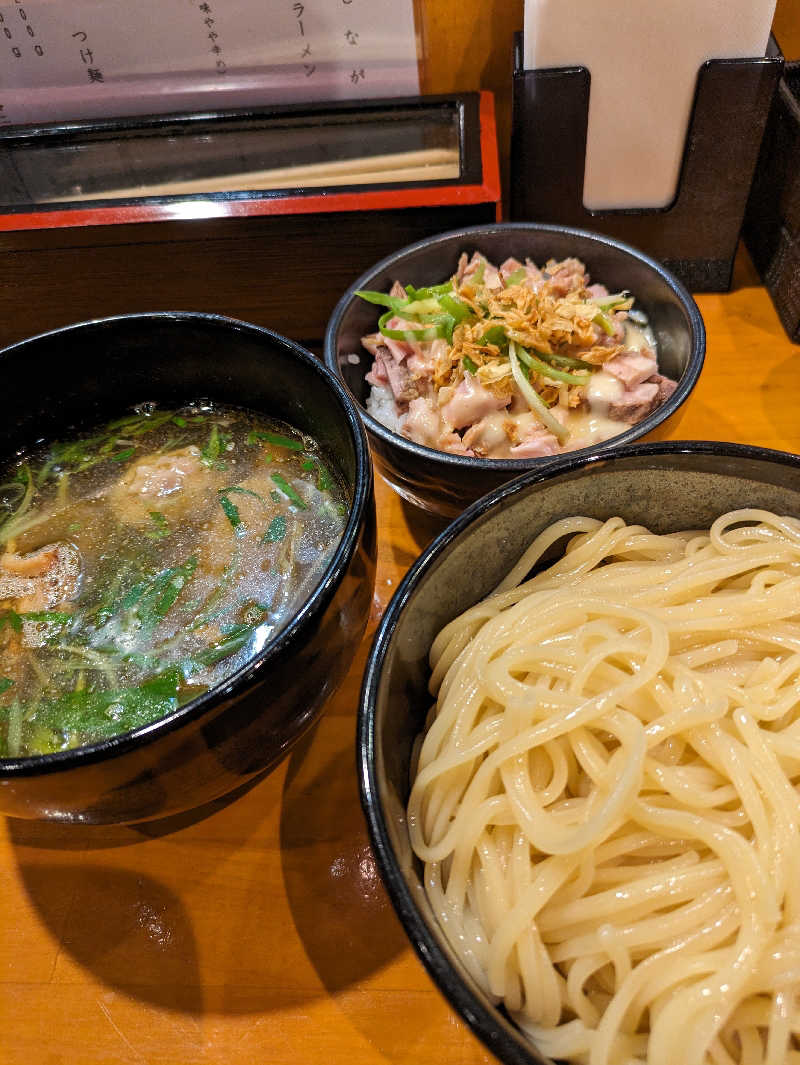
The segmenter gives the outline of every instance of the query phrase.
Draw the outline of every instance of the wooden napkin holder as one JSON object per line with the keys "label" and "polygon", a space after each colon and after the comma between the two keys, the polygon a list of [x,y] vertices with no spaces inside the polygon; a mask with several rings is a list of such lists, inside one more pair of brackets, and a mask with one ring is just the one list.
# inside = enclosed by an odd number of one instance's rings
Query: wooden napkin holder
{"label": "wooden napkin holder", "polygon": [[[0,130],[0,241],[5,268],[0,294],[0,346],[71,322],[135,311],[196,310],[220,313],[262,324],[318,349],[335,302],[355,277],[386,255],[415,240],[447,229],[498,220],[500,207],[500,187],[493,97],[482,93],[281,107]],[[333,157],[344,140],[349,153],[368,153],[379,140],[384,161],[404,142],[425,145],[425,124],[448,128],[456,176],[430,178],[385,174],[384,180],[338,184],[306,186],[257,189],[245,186],[200,193],[191,160],[202,170],[219,166],[214,137],[224,132],[279,130],[279,147],[291,136],[303,145],[304,159],[325,156],[316,143],[325,135]],[[133,184],[132,172],[152,180],[159,194],[108,197],[109,191]],[[192,179],[166,186],[158,180],[161,156],[165,170]],[[63,168],[83,187],[83,199],[71,202]],[[95,192],[101,179],[106,181],[103,198],[85,198]],[[33,202],[29,189],[35,185],[40,202]],[[188,168],[171,164],[188,156]],[[51,168],[43,177],[40,158]]]}
{"label": "wooden napkin holder", "polygon": [[800,62],[787,63],[769,117],[745,218],[744,238],[754,262],[770,294],[787,333],[794,343],[800,343]]}
{"label": "wooden napkin holder", "polygon": [[515,36],[513,87],[510,211],[512,220],[565,224],[600,232],[624,241],[659,259],[693,291],[724,291],[730,287],[734,258],[767,116],[785,62],[775,39],[771,37],[766,55],[758,58],[710,60],[700,68],[676,197],[667,208],[588,211],[582,201],[591,74],[585,66],[532,70],[522,69],[522,34]]}

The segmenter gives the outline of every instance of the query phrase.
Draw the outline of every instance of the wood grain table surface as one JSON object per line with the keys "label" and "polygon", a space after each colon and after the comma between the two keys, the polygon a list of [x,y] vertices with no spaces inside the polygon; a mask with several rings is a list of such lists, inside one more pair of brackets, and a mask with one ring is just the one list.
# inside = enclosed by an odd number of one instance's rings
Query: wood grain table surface
{"label": "wood grain table surface", "polygon": [[[354,760],[354,730],[361,674],[371,633],[403,573],[443,523],[404,505],[380,479],[376,485],[380,550],[373,611],[367,636],[344,683],[312,737],[272,774],[234,800],[166,824],[95,829],[5,820],[0,829],[0,1065],[251,1065],[417,1065],[472,1065],[493,1060],[448,1007],[414,955],[384,892],[372,858],[359,805]],[[709,331],[706,366],[677,433],[682,438],[726,439],[800,452],[798,348],[789,343],[745,253],[739,255],[732,292],[697,297]]]}

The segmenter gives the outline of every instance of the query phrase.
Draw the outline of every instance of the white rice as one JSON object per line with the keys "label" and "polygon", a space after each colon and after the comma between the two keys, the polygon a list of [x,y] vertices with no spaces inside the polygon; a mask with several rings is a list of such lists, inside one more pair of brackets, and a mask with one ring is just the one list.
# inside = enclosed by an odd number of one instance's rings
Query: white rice
{"label": "white rice", "polygon": [[375,419],[396,433],[400,433],[405,416],[397,413],[395,400],[391,388],[387,386],[373,385],[366,402],[366,409]]}

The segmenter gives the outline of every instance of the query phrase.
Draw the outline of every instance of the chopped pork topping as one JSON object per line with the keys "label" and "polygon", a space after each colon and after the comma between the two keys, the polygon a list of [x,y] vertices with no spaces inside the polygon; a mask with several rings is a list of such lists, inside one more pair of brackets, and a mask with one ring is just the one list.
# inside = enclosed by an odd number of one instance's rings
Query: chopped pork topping
{"label": "chopped pork topping", "polygon": [[359,295],[385,308],[377,331],[361,341],[375,359],[366,379],[372,387],[369,409],[385,424],[420,444],[460,454],[526,458],[552,454],[604,440],[646,416],[670,395],[676,384],[659,374],[652,336],[646,326],[632,325],[627,314],[634,301],[626,292],[611,294],[603,284],[593,283],[579,259],[550,260],[542,267],[510,256],[497,268],[478,252],[461,256],[451,281],[419,289],[395,282],[388,295],[371,291]]}

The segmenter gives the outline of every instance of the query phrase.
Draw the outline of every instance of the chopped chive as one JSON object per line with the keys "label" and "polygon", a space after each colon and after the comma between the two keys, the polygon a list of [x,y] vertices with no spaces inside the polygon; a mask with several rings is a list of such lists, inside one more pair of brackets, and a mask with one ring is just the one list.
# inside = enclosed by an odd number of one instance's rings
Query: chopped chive
{"label": "chopped chive", "polygon": [[155,528],[146,530],[147,537],[154,540],[162,539],[170,535],[171,531],[164,515],[160,512],[152,511],[149,516]]}
{"label": "chopped chive", "polygon": [[273,501],[277,503],[281,503],[283,501],[283,497],[281,495],[278,491],[273,489],[270,493],[270,496]]}
{"label": "chopped chive", "polygon": [[22,620],[19,614],[12,609],[7,609],[0,617],[0,630],[4,625],[8,624],[14,632],[19,633],[22,631]]}
{"label": "chopped chive", "polygon": [[465,370],[474,376],[478,370],[478,366],[468,355],[464,355],[462,359],[462,364]]}
{"label": "chopped chive", "polygon": [[278,515],[272,519],[267,530],[262,539],[262,543],[274,543],[283,541],[285,537],[287,529],[286,518],[282,515]]}
{"label": "chopped chive", "polygon": [[67,532],[76,532],[80,530],[82,526],[80,522],[75,521],[69,524],[67,528]]}
{"label": "chopped chive", "polygon": [[302,509],[307,509],[307,505],[298,494],[294,488],[279,474],[272,474],[271,478],[283,494],[293,503]]}
{"label": "chopped chive", "polygon": [[303,441],[287,437],[283,435],[267,431],[252,431],[248,437],[248,442],[251,442],[251,436],[255,440],[264,441],[287,449],[296,451],[303,450],[304,446]]}
{"label": "chopped chive", "polygon": [[220,505],[237,536],[243,536],[245,531],[238,508],[222,491],[219,495]]}
{"label": "chopped chive", "polygon": [[221,660],[233,654],[244,646],[251,639],[253,632],[253,625],[238,625],[228,627],[221,640],[202,651],[194,655],[194,662],[201,666],[209,667]]}
{"label": "chopped chive", "polygon": [[330,475],[323,465],[320,463],[318,470],[317,487],[320,492],[329,492],[333,487],[334,483]]}
{"label": "chopped chive", "polygon": [[50,624],[63,626],[71,622],[73,618],[71,614],[65,612],[49,611],[39,611],[35,612],[26,612],[19,615],[23,620],[38,623]]}
{"label": "chopped chive", "polygon": [[146,633],[152,632],[174,603],[183,588],[196,569],[198,562],[197,556],[191,556],[184,565],[167,569],[148,578],[130,588],[120,601],[119,606],[112,609],[112,614],[118,610],[126,611],[133,610],[141,625],[142,630]]}
{"label": "chopped chive", "polygon": [[118,462],[123,462],[133,456],[135,449],[130,447],[115,455],[110,456],[111,461]]}
{"label": "chopped chive", "polygon": [[315,467],[315,463],[310,459],[304,461],[301,465],[301,469],[304,471],[312,471]]}
{"label": "chopped chive", "polygon": [[250,489],[247,489],[238,485],[232,485],[219,490],[220,494],[226,495],[230,493],[236,493],[248,495],[257,499],[266,505],[262,496],[258,493]]}
{"label": "chopped chive", "polygon": [[185,583],[185,579],[181,576],[176,576],[169,581],[160,596],[156,601],[153,608],[156,615],[163,617],[167,614],[176,601]]}
{"label": "chopped chive", "polygon": [[172,422],[177,426],[182,428],[186,427],[187,423],[186,419],[181,416],[177,415],[172,418]]}
{"label": "chopped chive", "polygon": [[0,677],[0,695],[6,691],[13,686],[14,681],[7,677]]}
{"label": "chopped chive", "polygon": [[231,436],[220,431],[216,424],[212,426],[208,442],[201,452],[201,459],[205,465],[218,470],[226,470],[226,464],[220,460],[220,456],[226,450]]}

